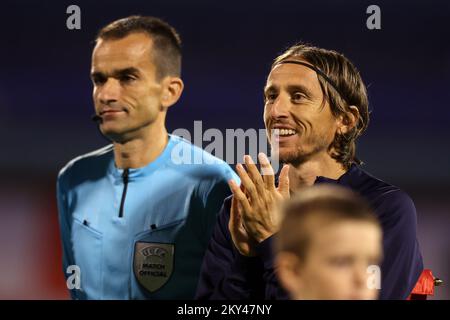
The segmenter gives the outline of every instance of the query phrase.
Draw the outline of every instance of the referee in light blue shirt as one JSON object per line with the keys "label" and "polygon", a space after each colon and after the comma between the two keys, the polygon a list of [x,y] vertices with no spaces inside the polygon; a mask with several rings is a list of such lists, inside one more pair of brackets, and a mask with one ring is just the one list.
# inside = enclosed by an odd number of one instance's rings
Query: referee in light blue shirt
{"label": "referee in light blue shirt", "polygon": [[[229,179],[240,180],[227,164],[177,136],[169,135],[165,127],[165,118],[168,108],[177,102],[182,92],[180,38],[172,27],[159,19],[151,17],[132,16],[112,22],[99,31],[92,57],[91,77],[94,85],[93,95],[97,121],[102,134],[112,141],[111,145],[72,160],[59,173],[57,184],[58,209],[63,247],[63,263],[65,273],[69,266],[79,266],[80,287],[71,289],[72,299],[190,299],[194,297],[202,260],[219,210],[223,201],[230,193],[227,183]],[[187,159],[203,160],[185,163]]]}

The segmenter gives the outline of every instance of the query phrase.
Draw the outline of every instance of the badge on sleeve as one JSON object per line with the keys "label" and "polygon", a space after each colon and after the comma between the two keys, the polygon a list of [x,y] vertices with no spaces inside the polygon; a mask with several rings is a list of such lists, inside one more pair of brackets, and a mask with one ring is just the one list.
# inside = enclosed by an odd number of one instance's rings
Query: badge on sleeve
{"label": "badge on sleeve", "polygon": [[172,274],[174,258],[174,245],[171,244],[140,242],[136,242],[134,253],[134,274],[140,284],[150,292],[154,292],[162,287],[169,279]]}

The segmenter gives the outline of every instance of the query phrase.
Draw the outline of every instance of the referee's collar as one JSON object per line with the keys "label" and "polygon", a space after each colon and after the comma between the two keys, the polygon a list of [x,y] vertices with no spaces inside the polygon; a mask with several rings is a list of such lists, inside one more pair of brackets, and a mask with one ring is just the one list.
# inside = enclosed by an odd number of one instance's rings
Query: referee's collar
{"label": "referee's collar", "polygon": [[[173,136],[169,134],[168,142],[164,150],[156,159],[145,166],[140,168],[130,168],[128,174],[129,180],[134,180],[132,179],[148,176],[150,175],[166,163],[170,158],[172,149],[174,144],[174,140]],[[116,178],[118,179],[122,179],[122,175],[124,171],[124,169],[117,168],[115,164],[113,152],[112,154],[111,160],[108,168],[108,172]]]}

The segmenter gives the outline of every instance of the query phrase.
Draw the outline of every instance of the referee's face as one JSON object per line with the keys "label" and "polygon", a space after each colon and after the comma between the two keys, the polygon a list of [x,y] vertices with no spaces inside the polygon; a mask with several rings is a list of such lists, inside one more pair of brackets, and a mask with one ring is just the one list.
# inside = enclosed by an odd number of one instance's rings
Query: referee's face
{"label": "referee's face", "polygon": [[164,127],[165,111],[161,106],[161,98],[163,90],[162,82],[156,80],[156,70],[152,57],[153,40],[144,33],[135,33],[118,40],[99,40],[93,52],[92,59],[91,76],[93,84],[93,97],[96,114],[102,118],[100,129],[104,135],[116,142],[126,141],[140,136],[145,132],[149,132],[148,127]]}
{"label": "referee's face", "polygon": [[271,71],[268,77],[264,92],[265,101],[264,118],[266,128],[273,151],[278,151],[280,161],[286,163],[301,163],[313,157],[328,156],[328,148],[333,141],[336,132],[341,125],[341,121],[332,115],[328,102],[323,102],[323,94],[316,73],[305,66],[287,63],[275,66]]}

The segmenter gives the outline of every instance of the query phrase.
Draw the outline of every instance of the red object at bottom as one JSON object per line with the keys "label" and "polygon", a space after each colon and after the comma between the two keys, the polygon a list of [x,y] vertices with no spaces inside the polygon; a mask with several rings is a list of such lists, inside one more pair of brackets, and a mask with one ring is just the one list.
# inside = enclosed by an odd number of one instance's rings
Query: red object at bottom
{"label": "red object at bottom", "polygon": [[419,278],[415,286],[407,300],[426,300],[428,295],[434,295],[435,279],[430,269],[424,269]]}

